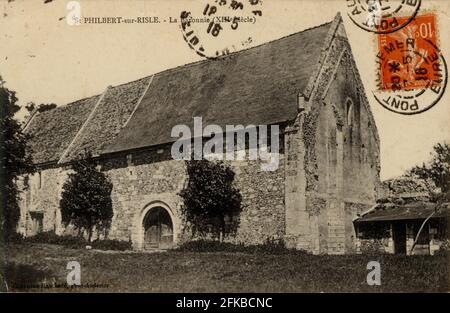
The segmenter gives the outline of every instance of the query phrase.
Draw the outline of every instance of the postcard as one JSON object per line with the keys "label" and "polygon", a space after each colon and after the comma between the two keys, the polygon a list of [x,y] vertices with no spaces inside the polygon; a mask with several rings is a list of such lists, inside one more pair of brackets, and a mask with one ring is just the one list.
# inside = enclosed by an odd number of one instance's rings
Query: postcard
{"label": "postcard", "polygon": [[[4,0],[0,2],[0,70],[2,182],[2,230],[1,290],[5,292],[61,293],[68,292],[127,292],[172,293],[171,308],[209,310],[245,308],[272,309],[279,303],[271,293],[398,292],[449,292],[450,90],[448,84],[450,53],[450,2],[442,0],[277,0],[145,0]],[[231,294],[215,298],[214,293]]]}

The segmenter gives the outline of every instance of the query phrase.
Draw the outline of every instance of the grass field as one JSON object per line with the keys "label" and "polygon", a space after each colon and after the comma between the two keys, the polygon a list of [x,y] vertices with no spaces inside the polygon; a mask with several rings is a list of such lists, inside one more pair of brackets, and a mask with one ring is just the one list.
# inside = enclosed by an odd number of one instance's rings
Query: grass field
{"label": "grass field", "polygon": [[[37,292],[74,291],[117,292],[126,291],[149,292],[408,292],[444,292],[449,290],[448,259],[444,256],[416,256],[410,257],[389,255],[375,256],[356,255],[338,256],[316,256],[298,252],[280,254],[229,252],[180,252],[175,251],[150,253],[134,252],[105,252],[77,249],[67,249],[57,245],[37,244],[16,244],[7,249],[7,278],[10,291],[25,291],[20,286],[40,283],[53,284],[65,284],[68,271],[66,267],[69,261],[78,261],[81,266],[81,284],[108,285],[101,288],[81,288],[77,289],[57,288],[35,288],[26,290]],[[368,261],[379,261],[381,265],[381,286],[369,286],[366,282],[366,277],[369,272],[366,268]]]}

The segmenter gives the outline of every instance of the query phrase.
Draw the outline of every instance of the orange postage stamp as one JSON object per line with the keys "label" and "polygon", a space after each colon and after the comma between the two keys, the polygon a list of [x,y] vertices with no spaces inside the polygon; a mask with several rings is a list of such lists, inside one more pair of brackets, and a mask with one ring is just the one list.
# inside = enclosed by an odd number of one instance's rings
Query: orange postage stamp
{"label": "orange postage stamp", "polygon": [[[432,13],[428,14],[417,16],[405,27],[393,33],[381,34],[377,35],[378,43],[377,67],[379,70],[379,90],[401,90],[422,89],[440,85],[442,80],[441,67],[442,66],[438,51],[438,36],[436,24],[436,16]],[[400,22],[408,17],[397,18]]]}

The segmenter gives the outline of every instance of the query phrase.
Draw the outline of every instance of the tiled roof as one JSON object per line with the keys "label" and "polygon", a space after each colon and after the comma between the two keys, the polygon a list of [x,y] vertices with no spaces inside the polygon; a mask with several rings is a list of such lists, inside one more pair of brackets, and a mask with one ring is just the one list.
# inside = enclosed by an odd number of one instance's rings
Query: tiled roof
{"label": "tiled roof", "polygon": [[61,159],[60,163],[68,162],[83,155],[85,151],[94,156],[99,154],[103,148],[114,140],[133,111],[148,85],[150,78],[146,78],[118,86],[108,88],[96,106],[85,126],[81,130],[74,140],[71,146]]}
{"label": "tiled roof", "polygon": [[99,98],[99,96],[95,96],[81,100],[40,113],[34,115],[25,129],[26,133],[30,134],[32,138],[29,143],[33,151],[33,162],[37,164],[51,162],[57,162],[63,153],[69,145],[89,115]]}
{"label": "tiled roof", "polygon": [[202,116],[204,124],[217,124],[221,126],[228,124],[258,125],[282,122],[293,120],[297,114],[297,97],[305,88],[311,75],[317,67],[323,46],[332,23],[328,23],[255,47],[232,54],[217,60],[206,60],[170,69],[136,81],[107,89],[104,94],[85,99],[35,115],[26,127],[26,131],[34,136],[31,141],[35,163],[57,162],[62,163],[72,160],[85,152],[95,155],[157,145],[173,141],[171,134],[172,127],[179,124],[192,125],[194,116]]}
{"label": "tiled roof", "polygon": [[133,116],[114,142],[104,149],[103,153],[108,153],[156,145],[174,141],[170,134],[173,126],[183,124],[192,127],[194,116],[202,116],[204,124],[216,124],[223,127],[228,124],[235,125],[264,125],[293,120],[297,114],[297,96],[306,86],[311,75],[318,63],[322,46],[330,28],[331,22],[323,25],[301,32],[215,60],[207,60],[183,66],[155,74],[148,90]]}

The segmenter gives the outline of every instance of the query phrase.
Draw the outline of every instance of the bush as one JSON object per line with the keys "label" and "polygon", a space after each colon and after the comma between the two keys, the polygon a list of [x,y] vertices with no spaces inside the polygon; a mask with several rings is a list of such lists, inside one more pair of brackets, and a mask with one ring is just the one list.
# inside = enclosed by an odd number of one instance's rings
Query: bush
{"label": "bush", "polygon": [[2,270],[2,272],[5,276],[1,283],[0,290],[4,291],[4,292],[12,289],[17,290],[32,288],[36,288],[52,274],[49,270],[42,270],[37,268],[33,265],[19,264],[13,263],[7,263]]}
{"label": "bush", "polygon": [[435,252],[436,255],[449,256],[450,247],[450,243],[448,239],[446,239],[440,246],[439,250]]}
{"label": "bush", "polygon": [[115,250],[120,251],[131,250],[132,246],[131,242],[127,241],[111,240],[106,239],[108,240],[96,240],[92,242],[92,248],[102,250]]}
{"label": "bush", "polygon": [[182,214],[186,220],[191,226],[193,233],[204,235],[212,233],[223,241],[224,236],[234,233],[237,229],[239,219],[232,219],[231,223],[226,222],[227,217],[238,217],[242,209],[241,203],[242,199],[240,192],[234,185],[235,174],[231,168],[223,162],[212,162],[205,159],[197,160],[186,161],[186,168],[188,176],[188,182],[179,194],[183,201],[183,204],[181,208]]}
{"label": "bush", "polygon": [[172,251],[185,252],[232,252],[253,253],[276,254],[294,254],[298,253],[305,254],[305,252],[298,250],[286,248],[286,247],[283,241],[267,239],[264,244],[254,245],[250,245],[236,244],[216,241],[206,240],[198,240],[187,242],[183,244],[179,247]]}
{"label": "bush", "polygon": [[14,233],[9,235],[8,242],[6,243],[21,243],[24,239],[23,235],[19,233],[15,232]]}
{"label": "bush", "polygon": [[49,232],[42,232],[30,237],[26,237],[22,238],[20,242],[27,243],[39,243],[54,244],[63,246],[67,248],[74,249],[84,249],[87,245],[91,245],[93,249],[104,250],[120,250],[118,251],[130,250],[132,247],[131,242],[126,241],[112,240],[95,240],[90,244],[85,238],[81,237],[74,236],[68,235],[64,235],[60,236],[51,231]]}
{"label": "bush", "polygon": [[113,215],[111,195],[113,186],[106,175],[98,169],[95,161],[89,158],[87,154],[83,160],[78,160],[72,164],[72,172],[68,174],[68,178],[64,183],[60,202],[61,216],[62,222],[65,226],[72,225],[76,229],[87,233],[88,238],[88,242],[92,242],[93,230],[102,231],[109,229]]}
{"label": "bush", "polygon": [[49,232],[42,232],[30,237],[26,237],[22,239],[22,242],[27,243],[41,243],[61,245],[67,248],[77,249],[78,248],[83,248],[88,243],[84,238],[67,235],[60,236],[51,231]]}

